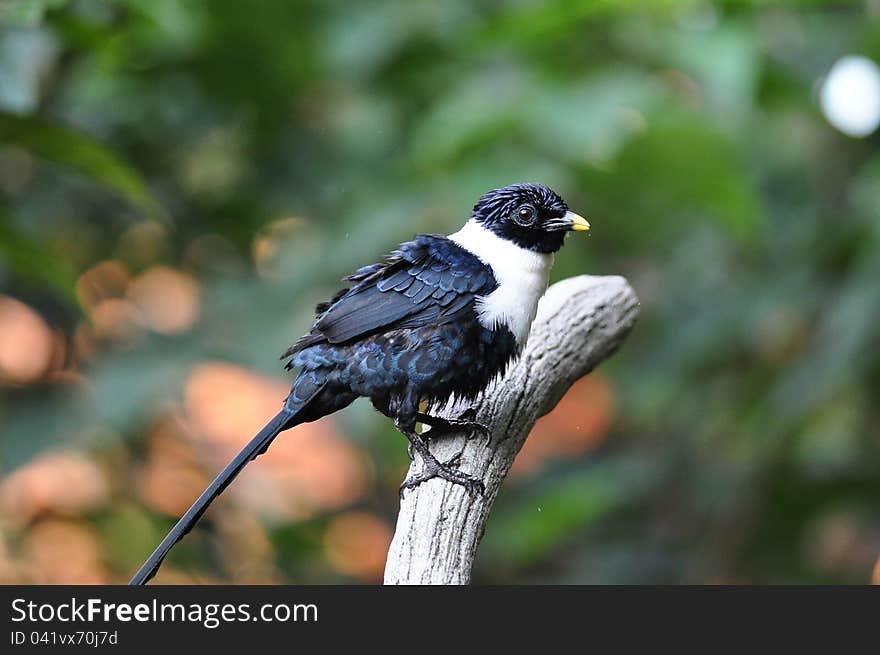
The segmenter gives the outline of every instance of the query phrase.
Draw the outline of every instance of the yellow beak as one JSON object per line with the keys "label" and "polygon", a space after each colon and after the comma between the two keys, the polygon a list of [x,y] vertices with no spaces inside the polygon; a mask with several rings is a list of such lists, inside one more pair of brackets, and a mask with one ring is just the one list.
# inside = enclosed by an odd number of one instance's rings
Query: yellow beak
{"label": "yellow beak", "polygon": [[570,211],[566,213],[566,217],[571,223],[570,231],[590,231],[590,225],[588,221],[581,216]]}

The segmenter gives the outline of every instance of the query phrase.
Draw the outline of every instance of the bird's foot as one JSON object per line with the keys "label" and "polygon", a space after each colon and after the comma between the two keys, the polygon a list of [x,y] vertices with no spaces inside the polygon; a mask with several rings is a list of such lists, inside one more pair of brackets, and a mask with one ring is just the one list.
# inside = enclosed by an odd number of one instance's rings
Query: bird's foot
{"label": "bird's foot", "polygon": [[431,455],[423,457],[424,467],[422,471],[407,478],[401,485],[399,491],[402,500],[406,489],[414,489],[424,482],[434,478],[440,478],[464,487],[470,496],[484,495],[485,489],[482,481],[477,478],[463,473],[457,470],[463,450],[441,463]]}
{"label": "bird's foot", "polygon": [[427,432],[422,433],[423,438],[430,438],[451,433],[466,432],[467,438],[471,439],[479,435],[485,439],[485,445],[488,446],[491,441],[491,431],[487,426],[476,421],[476,411],[470,407],[455,418],[447,418],[435,416],[419,412],[416,417],[419,422],[432,428]]}

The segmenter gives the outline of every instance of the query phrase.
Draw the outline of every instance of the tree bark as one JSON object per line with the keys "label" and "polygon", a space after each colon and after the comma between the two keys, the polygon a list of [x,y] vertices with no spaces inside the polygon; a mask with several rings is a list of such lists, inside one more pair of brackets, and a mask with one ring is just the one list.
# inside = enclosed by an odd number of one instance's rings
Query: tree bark
{"label": "tree bark", "polygon": [[[440,479],[433,479],[406,493],[401,502],[397,525],[386,563],[384,584],[466,584],[470,582],[473,561],[494,501],[512,463],[537,419],[551,410],[575,381],[592,370],[619,347],[636,321],[639,303],[634,291],[623,277],[578,276],[552,285],[542,299],[525,350],[507,373],[488,388],[477,402],[477,421],[489,427],[492,434],[489,446],[479,437],[469,440],[463,435],[442,436],[429,442],[431,450],[441,461],[461,451],[461,471],[481,478],[485,486],[485,495],[472,497],[461,487]],[[449,406],[441,413],[455,417],[464,408]],[[421,470],[422,462],[417,456],[410,468],[410,474]]]}

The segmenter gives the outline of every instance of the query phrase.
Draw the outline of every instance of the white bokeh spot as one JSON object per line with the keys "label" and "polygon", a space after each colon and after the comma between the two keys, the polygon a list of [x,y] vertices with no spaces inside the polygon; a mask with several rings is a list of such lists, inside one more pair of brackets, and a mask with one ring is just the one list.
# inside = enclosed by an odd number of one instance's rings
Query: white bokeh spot
{"label": "white bokeh spot", "polygon": [[865,137],[874,132],[880,124],[880,69],[872,60],[862,56],[844,56],[833,65],[822,86],[820,96],[821,109],[829,123],[841,132],[853,137]]}

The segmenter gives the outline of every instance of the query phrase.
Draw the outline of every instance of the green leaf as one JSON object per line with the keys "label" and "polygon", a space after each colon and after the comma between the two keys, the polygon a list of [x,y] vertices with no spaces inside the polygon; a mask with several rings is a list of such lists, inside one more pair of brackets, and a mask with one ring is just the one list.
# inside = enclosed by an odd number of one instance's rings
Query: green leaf
{"label": "green leaf", "polygon": [[75,289],[76,277],[72,268],[63,260],[39,243],[28,237],[17,232],[9,226],[2,215],[0,215],[0,259],[4,260],[9,268],[23,278],[40,280],[60,291],[69,300],[76,302]]}
{"label": "green leaf", "polygon": [[76,170],[118,194],[149,216],[167,221],[168,215],[154,197],[140,174],[105,145],[85,133],[35,117],[19,116],[0,112],[0,142],[14,143],[38,156]]}

